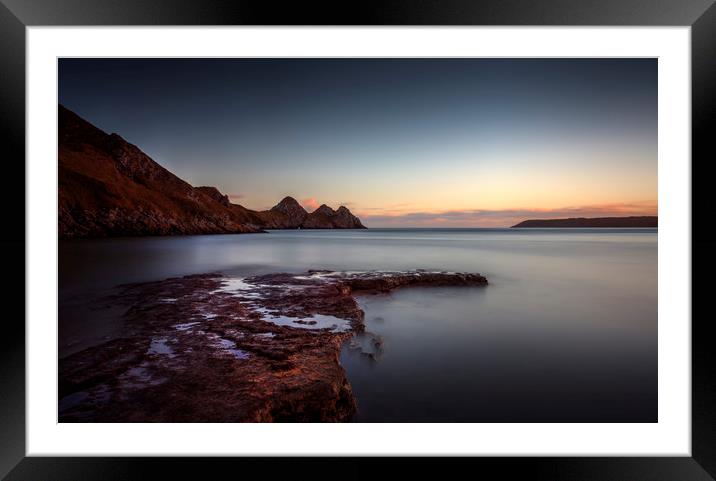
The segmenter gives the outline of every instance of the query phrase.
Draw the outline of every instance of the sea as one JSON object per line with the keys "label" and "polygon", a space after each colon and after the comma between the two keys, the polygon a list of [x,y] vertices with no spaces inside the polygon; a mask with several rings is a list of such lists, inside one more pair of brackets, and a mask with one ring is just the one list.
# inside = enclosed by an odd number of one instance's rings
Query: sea
{"label": "sea", "polygon": [[490,281],[486,287],[440,287],[404,288],[385,295],[368,295],[357,298],[365,313],[365,330],[383,343],[374,357],[345,345],[340,358],[358,402],[357,422],[657,422],[657,285],[658,229],[534,229],[482,229],[287,230],[256,234],[64,240],[59,243],[59,358],[122,335],[122,307],[98,307],[96,302],[120,284],[158,280],[183,275],[213,272],[239,277],[276,272],[300,273],[310,269],[351,270],[401,270],[422,269],[481,273]]}

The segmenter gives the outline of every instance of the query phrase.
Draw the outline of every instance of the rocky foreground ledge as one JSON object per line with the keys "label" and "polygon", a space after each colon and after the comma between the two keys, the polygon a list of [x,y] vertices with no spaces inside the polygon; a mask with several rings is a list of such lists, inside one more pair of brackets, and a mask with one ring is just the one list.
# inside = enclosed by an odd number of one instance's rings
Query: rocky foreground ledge
{"label": "rocky foreground ledge", "polygon": [[[341,345],[356,335],[364,335],[363,313],[353,295],[357,293],[380,293],[404,286],[482,286],[488,284],[486,278],[478,274],[416,270],[405,272],[352,272],[310,271],[302,275],[281,273],[243,278],[229,278],[217,273],[168,279],[163,281],[123,286],[111,302],[124,303],[130,306],[124,317],[124,337],[90,348],[60,360],[59,381],[59,422],[329,422],[350,420],[356,409],[356,402],[339,359]],[[373,336],[372,347],[379,350],[383,341]],[[354,337],[351,347],[362,349]]]}

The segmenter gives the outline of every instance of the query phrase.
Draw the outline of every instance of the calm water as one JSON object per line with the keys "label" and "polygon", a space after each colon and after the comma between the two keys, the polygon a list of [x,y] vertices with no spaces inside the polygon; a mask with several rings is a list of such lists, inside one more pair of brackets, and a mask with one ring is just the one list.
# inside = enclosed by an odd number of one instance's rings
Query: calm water
{"label": "calm water", "polygon": [[360,405],[356,421],[467,422],[655,422],[657,418],[657,229],[429,229],[372,229],[364,231],[276,231],[264,234],[69,241],[60,243],[60,357],[121,333],[120,308],[94,308],[89,301],[120,283],[157,280],[172,276],[217,271],[239,276],[281,271],[300,272],[307,269],[394,270],[422,268],[480,272],[491,282],[486,288],[423,288],[399,290],[389,295],[359,298],[366,313],[366,330],[384,338],[383,352],[376,361],[346,347],[341,358]]}

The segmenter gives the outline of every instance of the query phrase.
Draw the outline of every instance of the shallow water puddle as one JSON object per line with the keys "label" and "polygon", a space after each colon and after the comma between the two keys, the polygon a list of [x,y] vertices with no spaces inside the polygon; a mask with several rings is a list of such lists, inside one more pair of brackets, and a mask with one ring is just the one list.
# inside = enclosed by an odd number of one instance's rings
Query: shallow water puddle
{"label": "shallow water puddle", "polygon": [[259,307],[253,307],[254,311],[259,312],[263,320],[277,325],[305,329],[319,330],[320,329],[331,329],[331,332],[345,332],[349,330],[351,326],[349,321],[334,316],[318,314],[314,314],[307,318],[283,316],[279,315],[274,315],[270,309]]}
{"label": "shallow water puddle", "polygon": [[248,352],[238,349],[235,342],[231,340],[223,338],[213,333],[207,333],[206,336],[212,341],[212,345],[221,351],[231,354],[234,358],[239,359],[247,359],[250,357]]}
{"label": "shallow water puddle", "polygon": [[129,369],[119,377],[125,388],[136,389],[162,384],[168,380],[164,377],[157,377],[151,372],[149,363],[146,361],[135,367]]}
{"label": "shallow water puddle", "polygon": [[191,322],[179,324],[176,324],[172,326],[175,329],[179,331],[184,331],[191,330],[194,326],[199,324],[198,320],[197,322]]}
{"label": "shallow water puddle", "polygon": [[174,352],[171,347],[167,344],[167,340],[166,336],[161,338],[152,338],[147,354],[161,355],[165,355],[169,357],[173,357],[175,356]]}
{"label": "shallow water puddle", "polygon": [[245,282],[244,278],[224,278],[219,288],[211,292],[212,294],[217,293],[227,293],[231,294],[235,297],[252,298],[257,299],[263,297],[257,290],[263,286],[253,285]]}

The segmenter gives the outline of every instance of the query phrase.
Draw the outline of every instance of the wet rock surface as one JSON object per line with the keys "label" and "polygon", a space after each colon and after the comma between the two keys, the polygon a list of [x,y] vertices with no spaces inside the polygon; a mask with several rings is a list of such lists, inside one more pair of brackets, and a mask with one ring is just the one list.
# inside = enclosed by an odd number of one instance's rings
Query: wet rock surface
{"label": "wet rock surface", "polygon": [[402,272],[339,272],[316,270],[301,275],[282,273],[242,278],[228,278],[218,273],[173,278],[155,282],[122,286],[108,302],[130,306],[124,316],[125,329],[122,337],[68,356],[59,361],[59,421],[65,422],[334,422],[350,420],[358,407],[339,359],[341,345],[348,341],[350,349],[358,349],[372,359],[378,359],[382,351],[383,339],[364,331],[363,314],[354,296],[363,293],[380,293],[407,286],[483,286],[488,281],[479,274],[416,271]]}

